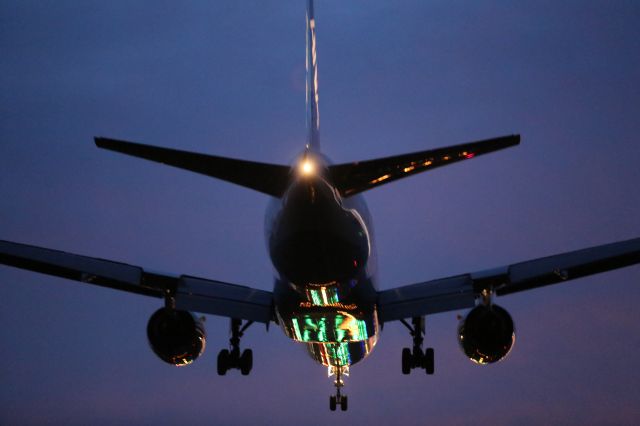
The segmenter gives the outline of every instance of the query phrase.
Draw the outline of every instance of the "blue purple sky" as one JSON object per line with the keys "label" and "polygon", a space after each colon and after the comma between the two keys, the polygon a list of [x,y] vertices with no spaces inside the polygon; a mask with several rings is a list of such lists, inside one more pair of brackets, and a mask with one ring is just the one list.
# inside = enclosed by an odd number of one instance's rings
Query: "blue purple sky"
{"label": "blue purple sky", "polygon": [[[319,56],[321,136],[324,151],[337,163],[409,152],[514,133],[522,134],[522,146],[390,184],[366,194],[376,225],[382,289],[640,236],[640,24],[640,4],[635,1],[506,1],[492,2],[321,0],[316,5]],[[304,1],[179,2],[9,1],[0,5],[0,238],[126,262],[155,270],[203,276],[270,289],[272,272],[263,239],[264,195],[210,178],[96,149],[91,138],[98,135],[265,162],[288,163],[304,145]],[[216,376],[215,355],[226,344],[228,325],[222,318],[207,318],[208,346],[204,356],[189,368],[173,368],[156,359],[146,343],[145,325],[159,301],[0,266],[0,360],[0,424],[18,424],[336,424],[637,424],[640,420],[640,266],[498,299],[516,320],[517,342],[509,358],[495,366],[477,367],[463,357],[456,344],[456,311],[429,317],[427,342],[436,349],[436,375],[400,375],[400,350],[411,341],[402,325],[388,323],[372,356],[352,369],[346,390],[351,400],[348,413],[329,413],[327,399],[333,388],[325,372],[277,328],[251,327],[243,342],[255,351],[253,374]]]}

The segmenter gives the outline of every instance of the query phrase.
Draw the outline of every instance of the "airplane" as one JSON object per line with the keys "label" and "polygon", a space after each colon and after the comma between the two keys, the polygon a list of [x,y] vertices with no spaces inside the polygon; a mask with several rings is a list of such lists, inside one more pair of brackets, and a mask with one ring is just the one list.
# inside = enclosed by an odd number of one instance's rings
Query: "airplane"
{"label": "airplane", "polygon": [[640,262],[640,240],[636,239],[595,247],[491,269],[378,291],[376,277],[376,254],[370,218],[361,193],[407,176],[516,145],[521,139],[516,135],[397,156],[354,163],[333,165],[320,150],[316,40],[313,0],[307,2],[307,91],[308,139],[304,150],[292,166],[266,164],[205,155],[96,137],[98,147],[163,163],[225,180],[271,196],[266,233],[270,256],[277,272],[272,292],[187,275],[171,276],[151,272],[135,266],[10,242],[0,242],[0,262],[11,266],[163,299],[164,305],[149,320],[147,331],[152,350],[163,360],[174,365],[190,364],[202,353],[205,343],[205,331],[202,323],[191,311],[230,318],[232,334],[229,348],[218,353],[218,373],[222,375],[235,368],[248,375],[252,368],[253,355],[250,349],[240,350],[242,334],[253,323],[277,323],[290,338],[304,344],[313,358],[328,368],[335,377],[336,394],[330,397],[330,409],[347,409],[348,399],[341,391],[349,368],[373,352],[384,323],[399,321],[409,329],[414,345],[401,350],[402,373],[407,374],[416,369],[434,373],[434,350],[424,347],[424,316],[459,309],[471,309],[459,325],[458,334],[462,349],[469,358],[480,364],[497,362],[507,356],[513,345],[514,327],[510,314],[494,302],[495,297],[556,283]]}

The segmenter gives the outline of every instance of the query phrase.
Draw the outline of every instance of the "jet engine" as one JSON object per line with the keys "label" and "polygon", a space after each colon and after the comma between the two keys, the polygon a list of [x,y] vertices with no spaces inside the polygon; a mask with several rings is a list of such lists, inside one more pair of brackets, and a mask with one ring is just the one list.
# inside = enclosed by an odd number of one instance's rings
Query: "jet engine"
{"label": "jet engine", "polygon": [[511,349],[515,340],[515,333],[514,324],[511,317],[507,311],[499,306],[493,304],[489,306],[481,305],[471,310],[460,322],[458,328],[458,337],[461,348],[467,357],[474,362],[480,364],[488,364],[498,362],[507,356]]}
{"label": "jet engine", "polygon": [[165,307],[158,310],[152,315],[148,323],[147,330],[148,341],[154,353],[162,360],[172,365],[181,366],[190,364],[204,352],[206,341],[206,335],[202,321],[189,312],[171,309]]}

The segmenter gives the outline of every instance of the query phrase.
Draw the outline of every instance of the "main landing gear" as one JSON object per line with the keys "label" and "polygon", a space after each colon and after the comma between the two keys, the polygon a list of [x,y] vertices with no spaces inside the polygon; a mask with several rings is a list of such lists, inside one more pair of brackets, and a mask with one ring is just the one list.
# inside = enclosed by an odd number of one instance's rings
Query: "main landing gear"
{"label": "main landing gear", "polygon": [[219,352],[217,360],[217,371],[218,375],[225,375],[228,370],[233,369],[240,369],[242,375],[248,375],[252,369],[253,361],[252,349],[245,349],[241,354],[240,347],[240,339],[247,328],[253,324],[253,321],[248,321],[243,326],[242,320],[236,319],[231,319],[231,328],[230,349],[224,349]]}
{"label": "main landing gear", "polygon": [[434,373],[434,348],[428,348],[423,352],[422,347],[424,331],[424,317],[414,317],[412,320],[412,325],[410,325],[404,320],[400,320],[410,331],[410,333],[413,338],[413,349],[405,348],[402,351],[402,373],[406,375],[410,374],[411,370],[417,368],[421,368],[425,370],[426,374],[430,375]]}
{"label": "main landing gear", "polygon": [[332,411],[336,411],[336,407],[339,405],[342,411],[346,411],[348,407],[348,400],[347,396],[341,393],[341,389],[344,385],[344,381],[343,376],[348,374],[348,366],[340,366],[338,367],[329,367],[329,375],[335,374],[336,378],[334,382],[336,389],[336,395],[331,395],[329,400],[330,410]]}

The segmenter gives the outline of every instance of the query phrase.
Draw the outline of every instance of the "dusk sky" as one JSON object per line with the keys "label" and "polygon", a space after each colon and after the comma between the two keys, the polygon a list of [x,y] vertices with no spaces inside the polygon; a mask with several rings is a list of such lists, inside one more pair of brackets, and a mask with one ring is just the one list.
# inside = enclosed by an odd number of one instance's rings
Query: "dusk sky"
{"label": "dusk sky", "polygon": [[[335,163],[375,158],[517,133],[523,135],[520,146],[392,183],[366,193],[377,237],[381,289],[505,265],[519,261],[640,236],[640,1],[463,1],[317,0],[316,5],[319,69],[321,145]],[[271,290],[273,273],[262,233],[266,196],[219,180],[95,148],[94,135],[264,162],[288,164],[305,146],[305,2],[301,0],[247,1],[2,1],[0,12],[0,238],[128,263],[152,270],[205,277]],[[326,371],[277,328],[250,327],[241,344],[254,350],[254,368],[247,378],[235,370],[220,378],[216,373],[216,355],[228,342],[228,319],[207,316],[207,350],[191,367],[174,368],[155,358],[146,341],[146,322],[162,301],[0,266],[0,424],[219,424],[223,425],[410,424],[640,424],[640,265],[495,300],[514,318],[517,339],[509,358],[495,365],[480,367],[467,360],[456,344],[457,311],[427,317],[427,345],[436,348],[436,375],[401,375],[401,349],[412,344],[407,330],[399,323],[386,324],[372,356],[352,368],[346,385],[349,412],[329,412],[328,397],[334,390]]]}

